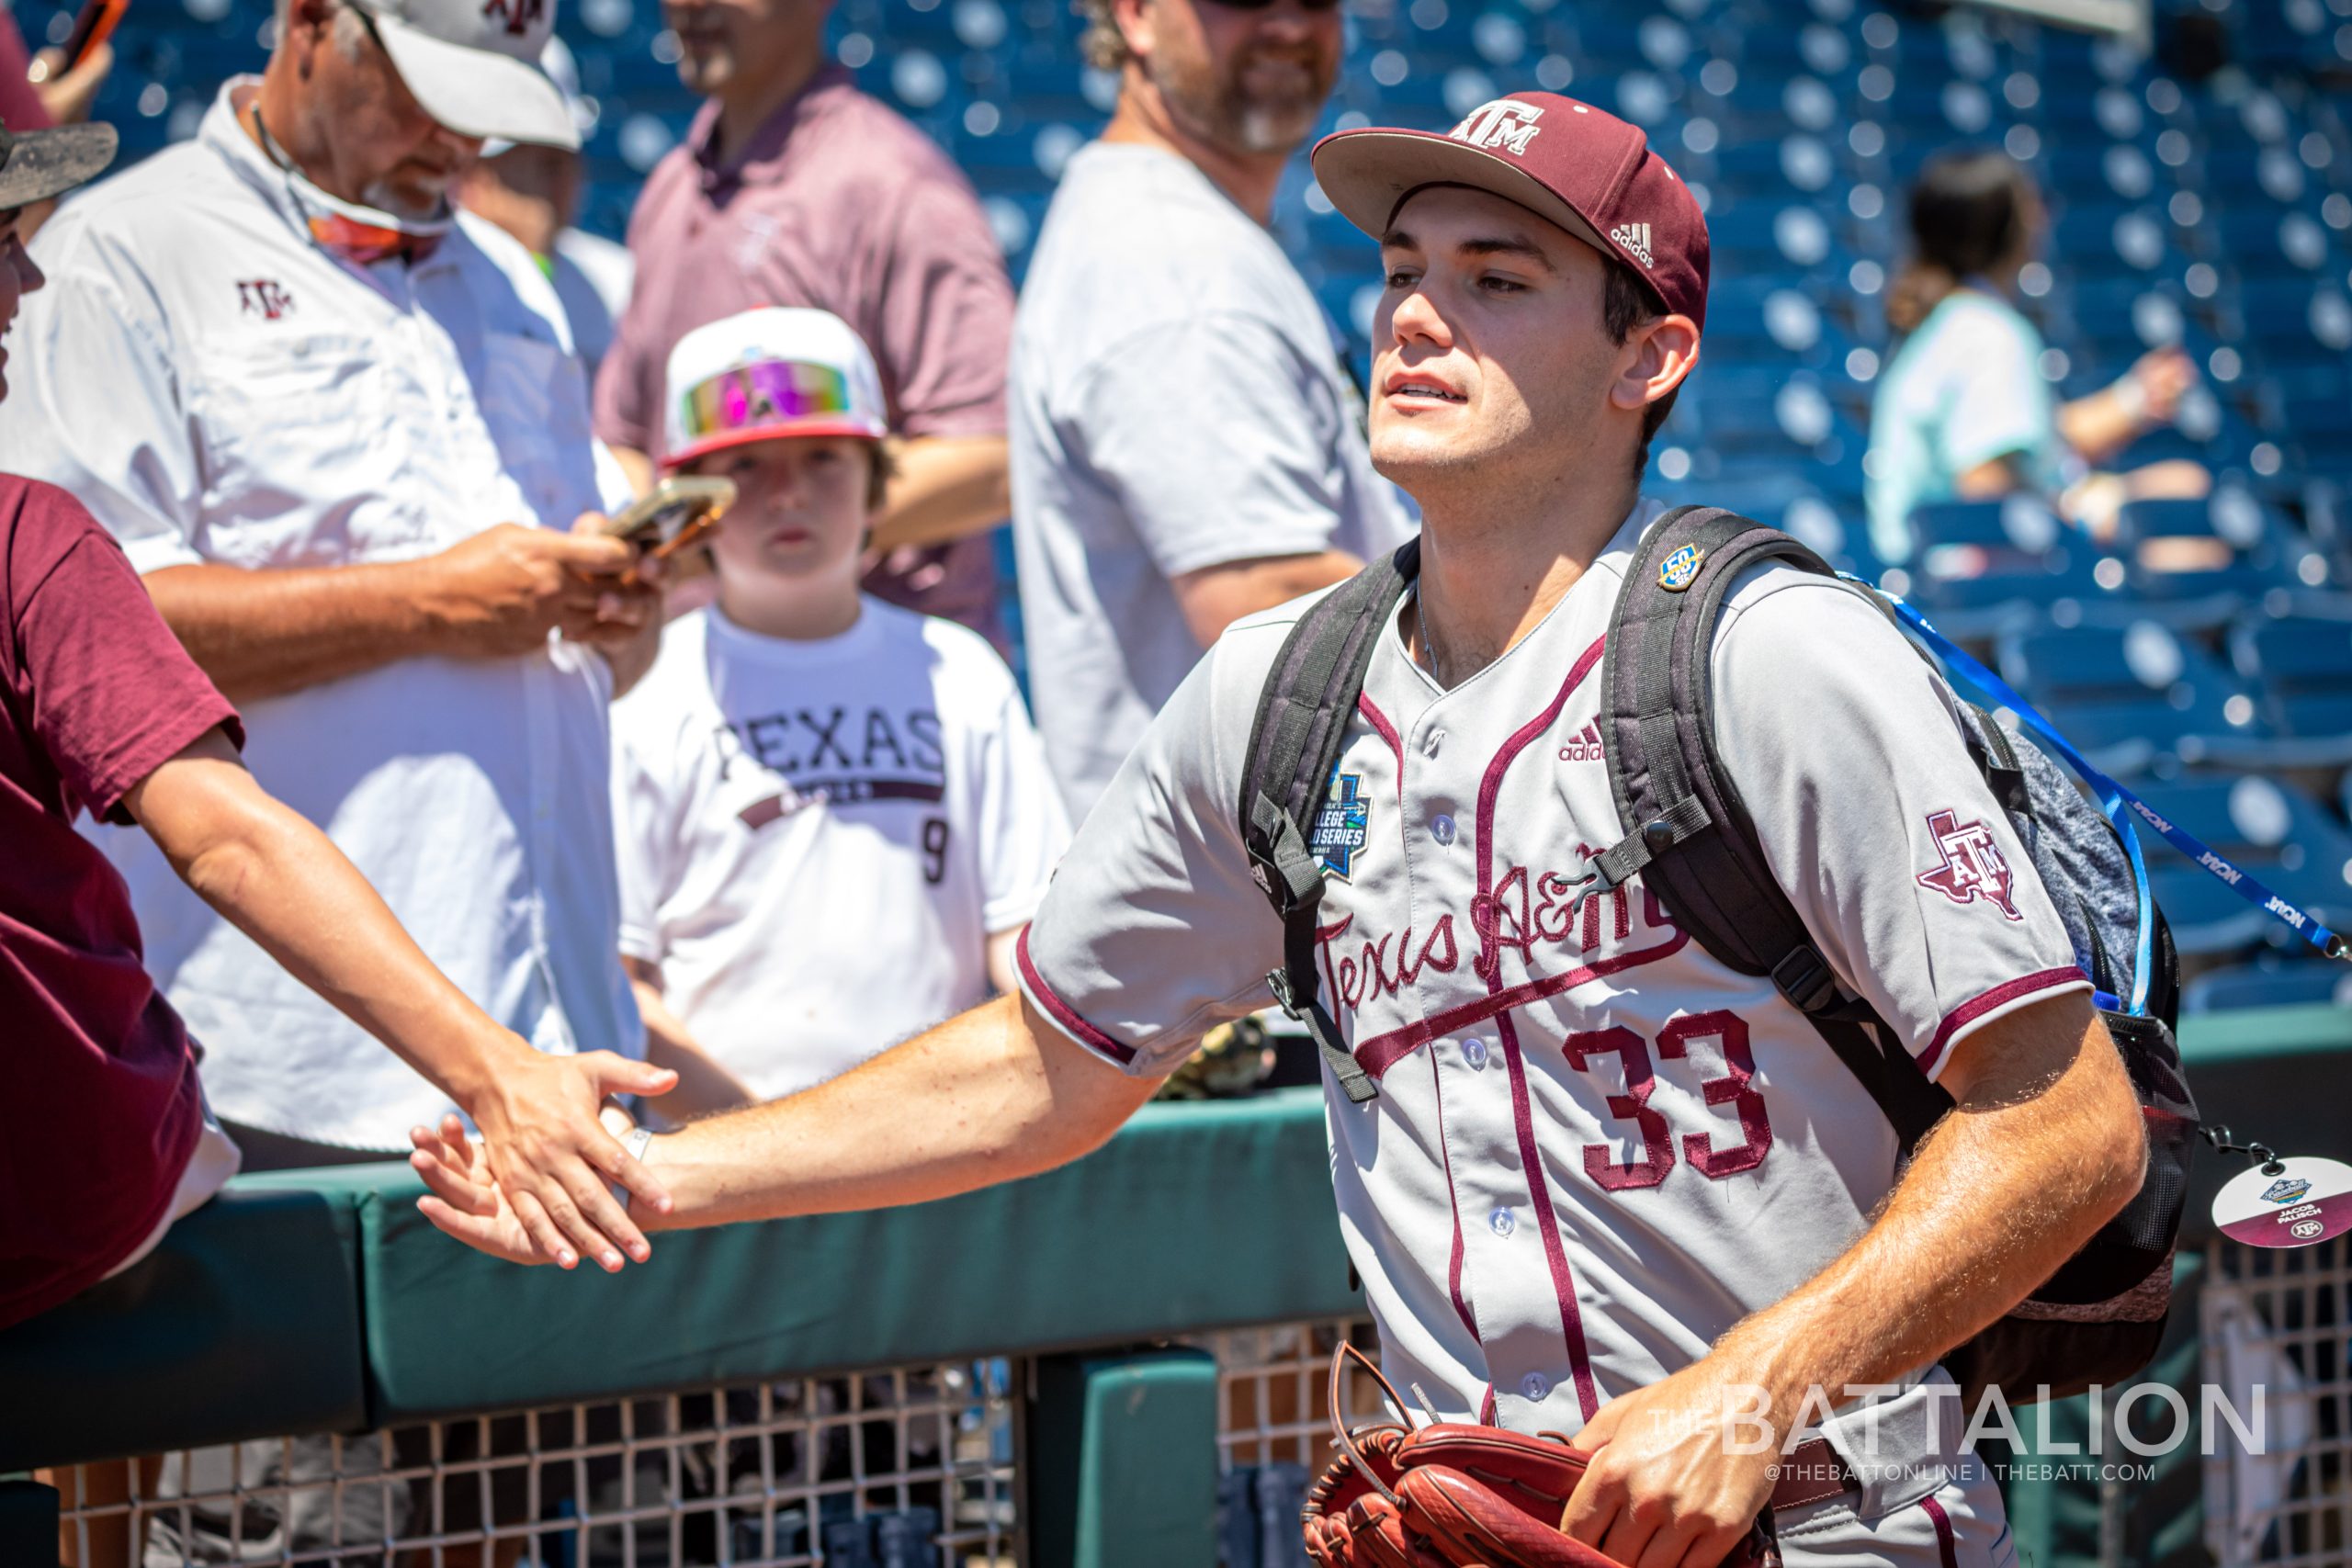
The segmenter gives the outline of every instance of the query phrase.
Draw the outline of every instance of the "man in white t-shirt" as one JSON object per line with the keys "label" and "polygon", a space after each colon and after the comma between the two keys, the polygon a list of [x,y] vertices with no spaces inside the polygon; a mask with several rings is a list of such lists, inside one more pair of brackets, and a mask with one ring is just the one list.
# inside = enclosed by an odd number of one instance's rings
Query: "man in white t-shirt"
{"label": "man in white t-shirt", "polygon": [[1362,399],[1342,370],[1329,318],[1265,227],[1281,175],[1320,113],[1340,58],[1341,13],[1326,0],[1249,8],[1203,0],[1157,0],[1140,7],[1088,0],[1090,60],[1123,74],[1119,107],[1102,137],[1069,159],[1039,238],[1015,316],[1009,395],[1013,515],[1029,670],[1048,754],[1073,818],[1082,818],[1202,652],[1234,620],[1351,575],[1362,561],[1402,543],[1411,526],[1365,450]]}
{"label": "man in white t-shirt", "polygon": [[651,1032],[650,1055],[686,1077],[664,1110],[692,1111],[793,1092],[835,1076],[886,1046],[1014,985],[1012,945],[1044,894],[1069,829],[1012,674],[978,635],[860,593],[859,555],[889,474],[885,406],[875,360],[847,323],[820,310],[769,308],[744,312],[687,333],[667,363],[665,464],[673,470],[726,477],[741,492],[713,539],[718,602],[673,624],[654,670],[614,712],[623,950]]}

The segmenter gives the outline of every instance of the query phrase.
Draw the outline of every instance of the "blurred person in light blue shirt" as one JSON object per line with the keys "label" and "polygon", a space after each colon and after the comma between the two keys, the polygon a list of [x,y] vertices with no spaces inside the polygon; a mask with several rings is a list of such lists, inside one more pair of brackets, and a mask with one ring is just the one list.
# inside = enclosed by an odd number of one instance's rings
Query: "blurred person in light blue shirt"
{"label": "blurred person in light blue shirt", "polygon": [[[626,246],[573,226],[580,204],[584,163],[579,150],[490,139],[457,188],[458,203],[505,231],[527,248],[552,285],[571,329],[574,351],[592,377],[613,342],[616,323],[633,289],[635,265]],[[562,94],[583,145],[595,130],[599,109],[581,91],[577,62],[560,38],[550,37],[539,59],[542,67]]]}
{"label": "blurred person in light blue shirt", "polygon": [[2120,474],[2098,471],[2143,434],[2170,423],[2197,376],[2192,362],[2176,346],[2152,351],[2109,388],[2071,402],[2059,403],[2041,368],[2044,341],[2005,290],[2040,247],[2046,229],[2043,205],[2029,175],[2004,152],[1963,150],[1930,159],[1911,193],[1909,218],[1915,253],[1889,286],[1885,311],[1898,342],[1873,398],[1867,491],[1871,543],[1888,562],[1906,561],[1914,547],[1908,514],[1923,503],[2028,492],[2048,499],[2068,519],[2104,538],[2123,502],[2145,497],[2203,496],[2211,488],[2211,476],[2195,462],[2162,462]]}

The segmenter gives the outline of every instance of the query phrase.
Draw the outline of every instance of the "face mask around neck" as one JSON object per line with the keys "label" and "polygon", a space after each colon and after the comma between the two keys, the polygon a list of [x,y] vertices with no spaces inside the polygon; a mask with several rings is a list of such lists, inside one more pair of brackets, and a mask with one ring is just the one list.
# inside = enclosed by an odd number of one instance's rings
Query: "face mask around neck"
{"label": "face mask around neck", "polygon": [[413,265],[429,257],[454,228],[455,217],[445,203],[438,212],[424,218],[405,217],[374,207],[340,198],[322,189],[305,175],[270,134],[256,107],[253,116],[263,151],[280,172],[292,202],[303,219],[314,242],[334,255],[362,266],[398,257]]}

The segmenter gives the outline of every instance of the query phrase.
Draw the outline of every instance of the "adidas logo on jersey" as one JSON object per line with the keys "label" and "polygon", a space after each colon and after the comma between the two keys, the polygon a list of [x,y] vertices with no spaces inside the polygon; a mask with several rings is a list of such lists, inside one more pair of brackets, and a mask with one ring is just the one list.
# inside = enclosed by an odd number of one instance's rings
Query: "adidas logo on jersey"
{"label": "adidas logo on jersey", "polygon": [[1595,722],[1587,724],[1580,732],[1559,749],[1558,759],[1565,762],[1600,762],[1605,759],[1602,742]]}
{"label": "adidas logo on jersey", "polygon": [[1651,225],[1645,222],[1622,224],[1611,230],[1609,238],[1638,259],[1646,269],[1654,265],[1651,249]]}

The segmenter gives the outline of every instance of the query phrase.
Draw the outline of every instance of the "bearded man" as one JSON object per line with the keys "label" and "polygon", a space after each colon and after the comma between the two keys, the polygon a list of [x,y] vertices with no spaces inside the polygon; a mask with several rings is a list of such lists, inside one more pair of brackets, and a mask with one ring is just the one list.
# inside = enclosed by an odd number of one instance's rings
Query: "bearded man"
{"label": "bearded man", "polygon": [[1360,423],[1363,400],[1341,367],[1329,319],[1265,227],[1283,166],[1317,121],[1343,52],[1343,21],[1334,0],[1084,0],[1089,61],[1122,75],[1118,109],[1099,140],[1071,156],[1043,228],[1016,314],[1010,394],[1012,484],[1023,618],[1038,725],[1073,818],[1082,818],[1201,653],[1234,620],[1352,575],[1363,560],[1401,544],[1410,528],[1388,485],[1373,471]]}

